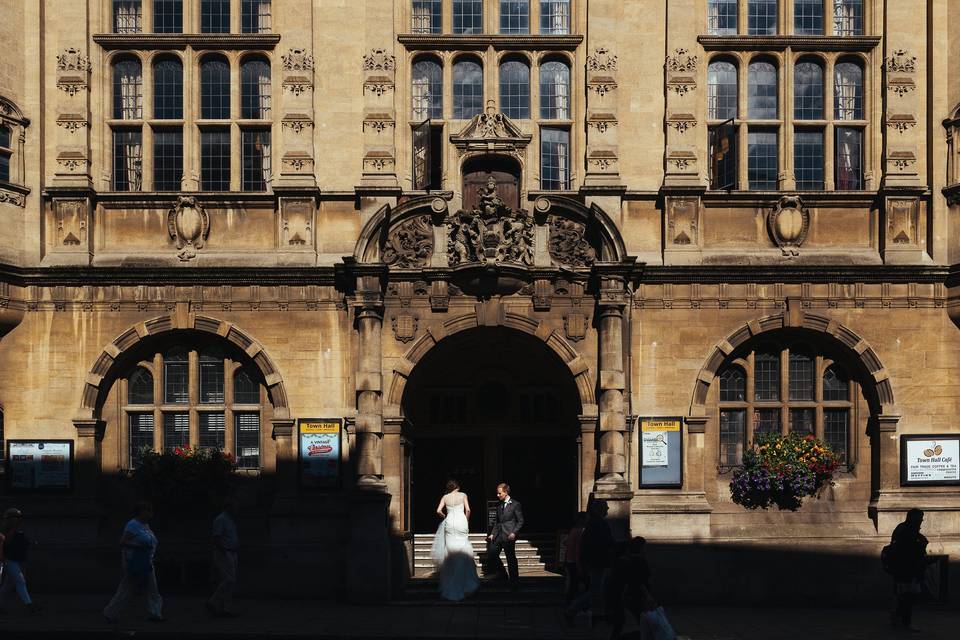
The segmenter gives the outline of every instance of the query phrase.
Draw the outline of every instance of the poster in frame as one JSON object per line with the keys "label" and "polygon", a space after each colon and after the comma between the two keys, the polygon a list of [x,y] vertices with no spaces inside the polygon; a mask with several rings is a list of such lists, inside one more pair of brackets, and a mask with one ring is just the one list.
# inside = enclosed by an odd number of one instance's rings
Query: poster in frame
{"label": "poster in frame", "polygon": [[300,486],[307,488],[340,488],[342,477],[342,452],[343,418],[299,418],[298,423],[298,474]]}
{"label": "poster in frame", "polygon": [[5,472],[8,489],[12,492],[48,492],[69,491],[73,488],[74,464],[74,441],[63,439],[15,439],[7,441],[6,446]]}
{"label": "poster in frame", "polygon": [[638,417],[638,424],[640,457],[639,466],[641,488],[681,488],[683,484],[683,418],[678,416],[668,417]]}
{"label": "poster in frame", "polygon": [[900,439],[900,486],[960,486],[960,433],[952,434],[901,434]]}

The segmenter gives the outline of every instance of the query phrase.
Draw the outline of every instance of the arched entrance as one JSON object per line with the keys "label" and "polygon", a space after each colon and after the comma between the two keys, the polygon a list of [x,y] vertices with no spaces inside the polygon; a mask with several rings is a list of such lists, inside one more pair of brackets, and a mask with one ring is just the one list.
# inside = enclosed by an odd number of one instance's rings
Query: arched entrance
{"label": "arched entrance", "polygon": [[472,503],[471,532],[486,530],[486,502],[493,499],[497,482],[509,481],[515,497],[524,504],[527,532],[550,532],[567,525],[577,508],[580,485],[577,438],[580,432],[580,395],[569,367],[540,339],[506,327],[477,327],[444,338],[420,359],[409,377],[403,393],[404,435],[410,446],[406,514],[408,525],[416,534],[436,531],[435,509],[447,477],[457,477]]}

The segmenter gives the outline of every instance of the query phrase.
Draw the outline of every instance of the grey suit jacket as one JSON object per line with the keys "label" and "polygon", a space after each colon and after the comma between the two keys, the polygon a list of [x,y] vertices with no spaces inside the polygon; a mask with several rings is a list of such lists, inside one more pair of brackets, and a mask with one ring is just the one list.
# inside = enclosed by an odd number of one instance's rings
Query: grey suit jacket
{"label": "grey suit jacket", "polygon": [[493,536],[494,540],[501,539],[506,539],[510,533],[518,535],[524,523],[521,504],[517,501],[511,498],[510,503],[506,505],[499,505],[497,512],[497,516],[488,534]]}

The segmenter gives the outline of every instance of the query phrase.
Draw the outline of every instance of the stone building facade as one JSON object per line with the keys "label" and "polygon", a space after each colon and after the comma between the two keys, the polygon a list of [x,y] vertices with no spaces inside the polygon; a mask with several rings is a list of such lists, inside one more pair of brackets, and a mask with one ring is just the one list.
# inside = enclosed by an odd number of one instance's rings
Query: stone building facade
{"label": "stone building facade", "polygon": [[[3,496],[27,503],[52,558],[84,556],[99,567],[113,567],[109,479],[133,468],[140,446],[217,445],[236,454],[251,484],[249,532],[270,567],[288,579],[257,581],[268,591],[303,589],[385,599],[400,593],[412,568],[412,535],[435,528],[432,512],[444,475],[455,474],[478,500],[507,478],[539,534],[558,530],[593,496],[609,499],[618,536],[642,534],[658,546],[660,563],[702,573],[697,585],[664,576],[662,590],[679,599],[730,597],[724,579],[759,598],[853,600],[884,593],[874,557],[908,507],[923,507],[932,552],[960,553],[960,494],[956,487],[901,487],[900,435],[960,431],[960,339],[955,266],[960,255],[960,7],[951,1],[835,0],[82,0],[2,1],[0,80],[0,401],[4,439],[69,439],[75,442],[76,476],[71,497]],[[845,456],[836,486],[795,513],[749,512],[731,502],[727,484],[755,432],[813,431]],[[344,478],[336,490],[308,491],[297,485],[297,418],[344,417]],[[638,417],[679,417],[684,421],[681,487],[644,488],[639,465]],[[769,572],[793,572],[790,583],[770,588]]]}

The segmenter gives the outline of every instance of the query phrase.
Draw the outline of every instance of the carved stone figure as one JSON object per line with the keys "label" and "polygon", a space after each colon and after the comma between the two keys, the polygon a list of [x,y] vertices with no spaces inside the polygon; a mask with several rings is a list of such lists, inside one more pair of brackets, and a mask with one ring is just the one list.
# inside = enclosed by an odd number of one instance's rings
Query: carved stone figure
{"label": "carved stone figure", "polygon": [[561,264],[573,266],[591,266],[596,259],[596,252],[588,240],[585,225],[570,219],[557,216],[550,216],[549,225],[549,252],[553,260]]}
{"label": "carved stone figure", "polygon": [[429,215],[420,215],[404,221],[393,229],[388,236],[382,252],[382,259],[385,264],[399,268],[412,268],[423,267],[427,265],[433,253],[433,233]]}
{"label": "carved stone figure", "polygon": [[469,211],[461,210],[449,217],[446,223],[448,228],[448,261],[451,266],[473,262],[484,262],[511,263],[529,265],[533,264],[534,223],[529,213],[523,210],[511,210],[498,195],[496,180],[491,176],[486,183],[477,189],[478,199],[476,209]]}

